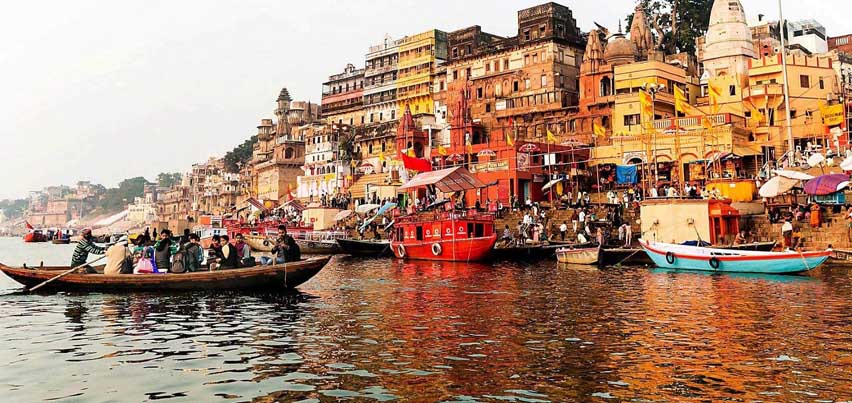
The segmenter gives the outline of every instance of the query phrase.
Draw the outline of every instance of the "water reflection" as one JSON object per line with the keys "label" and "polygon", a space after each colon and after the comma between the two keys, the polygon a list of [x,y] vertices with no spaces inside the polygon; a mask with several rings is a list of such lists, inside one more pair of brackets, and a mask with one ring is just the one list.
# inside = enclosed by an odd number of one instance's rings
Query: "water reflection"
{"label": "water reflection", "polygon": [[738,401],[849,400],[852,363],[850,356],[850,282],[847,270],[829,267],[811,277],[709,275],[639,269],[615,269],[515,264],[490,265],[340,258],[297,293],[275,294],[227,293],[7,295],[0,298],[0,342],[9,347],[0,350],[0,385],[8,401],[56,400],[153,400],[158,399],[292,401],[517,401]]}

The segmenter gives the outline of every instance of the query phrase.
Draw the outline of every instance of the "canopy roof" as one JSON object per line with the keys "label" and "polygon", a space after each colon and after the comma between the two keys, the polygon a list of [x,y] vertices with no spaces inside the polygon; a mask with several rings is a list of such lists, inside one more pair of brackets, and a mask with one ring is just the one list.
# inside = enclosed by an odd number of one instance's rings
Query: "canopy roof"
{"label": "canopy roof", "polygon": [[456,192],[481,188],[485,187],[484,183],[474,176],[465,167],[455,167],[441,170],[421,173],[399,188],[399,190],[403,190],[423,187],[429,185],[434,185],[441,191],[445,193]]}

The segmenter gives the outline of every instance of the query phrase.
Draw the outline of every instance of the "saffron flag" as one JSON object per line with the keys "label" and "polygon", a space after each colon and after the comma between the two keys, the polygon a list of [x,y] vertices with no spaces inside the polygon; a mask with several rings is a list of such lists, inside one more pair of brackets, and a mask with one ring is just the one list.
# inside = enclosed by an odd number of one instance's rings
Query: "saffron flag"
{"label": "saffron flag", "polygon": [[384,161],[386,160],[383,152],[380,152],[378,157],[379,161],[385,162]]}
{"label": "saffron flag", "polygon": [[713,127],[713,123],[707,116],[703,116],[702,119],[702,125],[704,128],[709,130],[710,129]]}
{"label": "saffron flag", "polygon": [[506,139],[507,143],[510,147],[514,147],[514,139],[512,133],[507,133],[506,135]]}
{"label": "saffron flag", "polygon": [[406,169],[414,170],[420,172],[427,172],[432,170],[431,164],[429,160],[419,158],[411,157],[405,154],[401,154],[403,165]]}
{"label": "saffron flag", "polygon": [[676,111],[687,115],[687,111],[691,108],[685,93],[679,86],[674,86],[674,91],[675,107]]}
{"label": "saffron flag", "polygon": [[721,92],[718,88],[711,84],[708,84],[708,90],[709,96],[714,113],[718,113],[718,98],[721,97]]}
{"label": "saffron flag", "polygon": [[473,150],[471,141],[469,136],[467,136],[465,143],[466,143],[466,147],[467,153],[472,153]]}
{"label": "saffron flag", "polygon": [[546,132],[547,136],[547,141],[550,143],[555,143],[558,141],[555,135],[548,129]]}
{"label": "saffron flag", "polygon": [[759,124],[765,120],[765,116],[756,108],[752,105],[750,105],[751,113],[751,119],[755,121]]}
{"label": "saffron flag", "polygon": [[593,131],[595,136],[598,137],[604,137],[606,134],[606,130],[600,125],[596,122],[594,122],[593,125]]}
{"label": "saffron flag", "polygon": [[438,147],[438,154],[442,156],[446,156],[447,155],[447,151],[445,147],[441,144],[439,144]]}

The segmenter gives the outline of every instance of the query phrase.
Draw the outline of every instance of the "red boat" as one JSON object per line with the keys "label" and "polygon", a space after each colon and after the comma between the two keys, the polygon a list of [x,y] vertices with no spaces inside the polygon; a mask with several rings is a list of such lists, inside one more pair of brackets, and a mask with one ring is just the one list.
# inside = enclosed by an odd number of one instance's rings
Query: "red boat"
{"label": "red boat", "polygon": [[27,233],[23,238],[24,242],[30,243],[43,242],[47,242],[48,240],[46,235],[40,230],[34,229]]}
{"label": "red boat", "polygon": [[[493,215],[471,211],[454,209],[454,203],[450,202],[436,205],[449,207],[447,211],[430,211],[410,214],[396,219],[391,247],[397,258],[408,259],[450,261],[478,261],[486,259],[492,251],[497,238]],[[418,191],[431,185],[443,193],[463,192],[486,186],[463,167],[453,168],[419,174],[399,189],[404,190],[409,189]]]}

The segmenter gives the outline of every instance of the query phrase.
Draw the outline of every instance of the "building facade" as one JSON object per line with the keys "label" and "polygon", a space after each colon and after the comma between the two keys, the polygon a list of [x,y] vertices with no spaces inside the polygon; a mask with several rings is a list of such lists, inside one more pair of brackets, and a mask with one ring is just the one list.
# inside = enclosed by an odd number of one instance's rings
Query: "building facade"
{"label": "building facade", "polygon": [[397,115],[401,115],[408,108],[415,114],[433,113],[434,105],[432,98],[432,82],[438,66],[447,60],[447,33],[434,29],[411,36],[407,36],[399,40],[398,71],[396,85],[397,107]]}
{"label": "building facade", "polygon": [[364,125],[365,121],[364,110],[364,68],[357,68],[352,64],[347,64],[342,73],[330,76],[327,82],[323,83],[322,102],[322,116],[329,123],[346,124],[351,126]]}
{"label": "building facade", "polygon": [[398,72],[399,45],[397,41],[387,35],[381,43],[370,47],[366,57],[364,76],[363,104],[364,108],[365,124],[380,123],[397,119],[397,109],[396,84]]}

